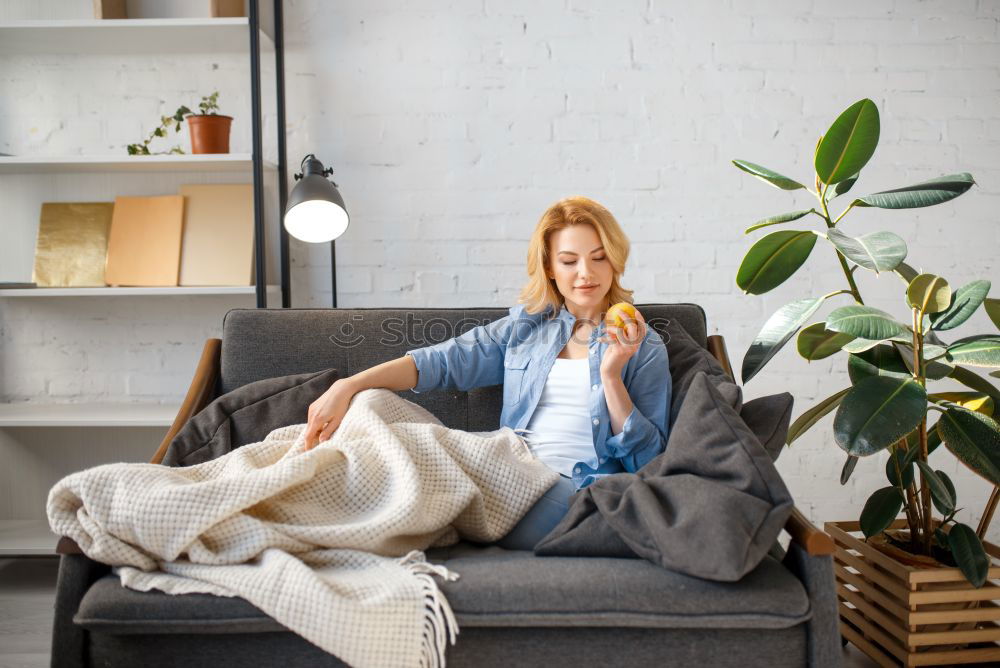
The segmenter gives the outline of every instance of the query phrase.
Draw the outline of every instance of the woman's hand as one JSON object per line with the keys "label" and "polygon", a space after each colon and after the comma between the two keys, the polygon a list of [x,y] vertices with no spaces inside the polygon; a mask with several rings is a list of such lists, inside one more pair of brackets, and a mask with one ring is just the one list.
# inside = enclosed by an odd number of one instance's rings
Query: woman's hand
{"label": "woman's hand", "polygon": [[328,440],[340,424],[348,409],[351,400],[357,391],[347,378],[342,378],[334,382],[328,390],[311,404],[308,409],[308,421],[306,429],[305,450],[310,450],[320,442]]}
{"label": "woman's hand", "polygon": [[625,323],[623,328],[610,325],[606,326],[606,335],[599,340],[609,344],[605,351],[602,359],[600,371],[602,375],[615,375],[619,376],[630,358],[636,353],[646,335],[648,329],[642,314],[636,309],[636,319],[631,318],[624,314],[621,316]]}

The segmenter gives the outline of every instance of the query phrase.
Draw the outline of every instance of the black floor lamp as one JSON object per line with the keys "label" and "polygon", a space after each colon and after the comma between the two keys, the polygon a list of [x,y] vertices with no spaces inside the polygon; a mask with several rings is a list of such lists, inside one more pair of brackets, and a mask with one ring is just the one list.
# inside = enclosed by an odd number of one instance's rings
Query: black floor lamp
{"label": "black floor lamp", "polygon": [[331,243],[332,307],[337,308],[335,240],[347,230],[350,220],[346,207],[335,183],[326,178],[334,170],[325,167],[313,154],[307,154],[301,162],[302,173],[295,174],[296,183],[290,195],[284,214],[284,225],[290,235],[300,240],[311,243]]}

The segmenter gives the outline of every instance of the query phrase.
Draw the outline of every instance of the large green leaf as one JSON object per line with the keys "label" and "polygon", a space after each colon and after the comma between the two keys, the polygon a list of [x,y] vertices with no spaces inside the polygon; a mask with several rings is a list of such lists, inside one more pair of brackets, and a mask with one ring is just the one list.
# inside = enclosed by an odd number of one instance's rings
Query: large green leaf
{"label": "large green leaf", "polygon": [[[852,341],[844,344],[841,348],[846,352],[856,354],[869,350],[880,344],[883,340],[871,339],[857,338]],[[884,341],[897,342],[908,342],[912,338],[905,331],[903,334],[891,337]]]}
{"label": "large green leaf", "polygon": [[907,255],[907,247],[905,241],[897,235],[889,231],[876,232],[857,237],[851,237],[834,228],[827,230],[826,236],[843,255],[857,264],[876,273],[893,270]]}
{"label": "large green leaf", "polygon": [[938,420],[937,429],[947,448],[970,469],[995,485],[1000,485],[1000,426],[994,419],[979,412],[973,411],[957,406],[950,406]]}
{"label": "large green leaf", "polygon": [[975,183],[972,176],[967,173],[959,173],[940,177],[906,187],[869,194],[854,200],[852,206],[865,207],[869,206],[890,209],[917,208],[939,204],[950,200],[964,193]]}
{"label": "large green leaf", "polygon": [[947,537],[949,547],[956,564],[973,587],[979,588],[986,582],[989,571],[990,561],[976,532],[970,526],[957,522],[948,533]]}
{"label": "large green leaf", "polygon": [[904,262],[900,262],[894,270],[908,285],[919,273],[916,269]]}
{"label": "large green leaf", "polygon": [[945,483],[942,477],[936,472],[924,461],[918,459],[914,462],[921,470],[924,478],[927,482],[931,492],[933,502],[938,511],[945,515],[949,515],[955,510],[956,502],[954,493]]}
{"label": "large green leaf", "polygon": [[735,166],[744,171],[760,179],[765,182],[784,190],[788,190],[805,189],[805,186],[798,182],[774,171],[759,165],[744,160],[736,159],[732,161]]}
{"label": "large green leaf", "polygon": [[[928,455],[932,454],[942,443],[941,435],[937,428],[937,424],[935,424],[933,428],[929,428],[927,434],[927,439]],[[917,442],[917,436],[915,431],[913,435],[914,439],[914,442]]]}
{"label": "large green leaf", "polygon": [[957,506],[957,492],[954,484],[948,475],[944,472],[940,470],[936,470],[935,472],[947,489],[952,498],[954,498]]}
{"label": "large green leaf", "polygon": [[989,317],[997,328],[1000,329],[1000,299],[988,298],[984,300],[984,307]]}
{"label": "large green leaf", "polygon": [[935,313],[946,310],[951,300],[951,287],[945,278],[929,273],[921,273],[909,283],[906,294],[908,304],[923,313]]}
{"label": "large green leaf", "polygon": [[867,339],[884,340],[901,334],[907,330],[906,326],[894,319],[892,315],[873,307],[853,304],[837,308],[828,315],[826,322],[826,328],[836,331]]}
{"label": "large green leaf", "polygon": [[863,379],[853,387],[840,404],[834,419],[834,437],[839,446],[850,454],[861,456],[868,456],[876,453],[903,438],[917,426],[924,417],[927,405],[926,392],[923,386],[911,378],[899,379],[881,376],[874,376]]}
{"label": "large green leaf", "polygon": [[[938,380],[950,375],[955,366],[943,358],[933,361],[927,361],[926,356],[923,371],[924,377],[931,380]],[[914,361],[913,346],[909,343],[893,341],[893,345],[900,351],[901,357],[911,374],[914,373]]]}
{"label": "large green leaf", "polygon": [[813,425],[823,417],[838,407],[843,399],[852,388],[847,387],[823,400],[816,405],[806,411],[801,415],[790,425],[786,437],[786,444],[789,445],[803,434]]}
{"label": "large green leaf", "polygon": [[[995,406],[1000,406],[1000,390],[983,377],[972,371],[959,366],[955,366],[949,376],[953,379],[972,389],[986,394],[992,398]],[[1000,372],[994,372],[990,374],[991,376]]]}
{"label": "large green leaf", "polygon": [[841,472],[840,479],[840,484],[844,485],[847,483],[855,468],[859,459],[858,457],[852,455],[848,455]]}
{"label": "large green leaf", "polygon": [[981,367],[1000,367],[1000,335],[977,335],[957,340],[947,347],[946,360],[953,363]]}
{"label": "large green leaf", "polygon": [[860,353],[851,354],[848,360],[848,373],[853,384],[857,384],[861,379],[871,376],[883,376],[904,379],[911,377],[911,373],[898,350],[889,344],[877,343],[875,347]]}
{"label": "large green leaf", "polygon": [[897,487],[890,486],[880,489],[873,493],[866,503],[860,516],[860,527],[866,537],[870,537],[878,534],[885,530],[895,519],[902,507],[903,498]]}
{"label": "large green leaf", "polygon": [[858,179],[860,173],[857,173],[852,176],[837,183],[833,190],[834,194],[833,197],[828,197],[828,201],[836,197],[846,193],[851,189]]}
{"label": "large green leaf", "polygon": [[950,304],[945,311],[933,314],[930,319],[934,330],[942,331],[954,328],[964,323],[981,305],[989,292],[991,285],[990,280],[980,279],[971,282],[961,287],[953,293]]}
{"label": "large green leaf", "polygon": [[815,212],[815,209],[809,209],[780,214],[766,218],[756,222],[745,230],[746,235],[758,229],[768,226],[797,220],[811,213]]}
{"label": "large green leaf", "polygon": [[816,242],[817,236],[813,231],[783,230],[770,233],[757,241],[746,254],[738,270],[736,280],[737,284],[746,294],[761,294],[766,293],[786,280],[805,262]]}
{"label": "large green leaf", "polygon": [[856,174],[867,164],[877,147],[880,129],[878,110],[874,102],[867,98],[854,103],[837,118],[823,137],[815,156],[815,169],[820,180],[826,184],[835,184]]}
{"label": "large green leaf", "polygon": [[784,305],[767,320],[744,356],[741,371],[742,381],[745,385],[785,344],[819,307],[824,300],[824,297],[803,299]]}
{"label": "large green leaf", "polygon": [[936,392],[928,394],[928,399],[936,403],[948,402],[956,404],[964,408],[982,413],[993,417],[996,404],[993,399],[987,394],[982,392],[954,391]]}
{"label": "large green leaf", "polygon": [[826,329],[824,322],[816,322],[802,329],[799,333],[796,344],[798,353],[807,361],[812,361],[826,358],[840,351],[843,345],[855,339],[852,335],[836,332]]}

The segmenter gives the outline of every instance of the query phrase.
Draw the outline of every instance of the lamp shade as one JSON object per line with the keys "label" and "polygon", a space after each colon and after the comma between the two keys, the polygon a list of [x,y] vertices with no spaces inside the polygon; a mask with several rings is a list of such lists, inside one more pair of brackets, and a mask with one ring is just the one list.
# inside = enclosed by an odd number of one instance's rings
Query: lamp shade
{"label": "lamp shade", "polygon": [[324,176],[327,172],[320,161],[310,154],[302,162],[303,176],[290,193],[284,216],[284,225],[290,235],[302,241],[313,243],[329,242],[341,236],[349,226],[349,217],[343,199],[335,185]]}

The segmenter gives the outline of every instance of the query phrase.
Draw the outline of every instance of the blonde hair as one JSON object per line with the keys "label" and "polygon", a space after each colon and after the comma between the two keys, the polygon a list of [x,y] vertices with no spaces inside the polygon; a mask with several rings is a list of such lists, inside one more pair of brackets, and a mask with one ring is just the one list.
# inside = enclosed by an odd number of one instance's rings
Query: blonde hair
{"label": "blonde hair", "polygon": [[613,270],[612,284],[606,296],[608,306],[621,302],[633,303],[633,291],[624,289],[618,279],[624,272],[630,249],[630,243],[614,216],[604,207],[592,199],[582,196],[571,196],[558,201],[546,210],[537,224],[530,240],[527,255],[527,272],[530,280],[522,289],[517,302],[525,305],[525,311],[531,314],[540,313],[551,307],[550,318],[554,318],[559,312],[565,300],[558,290],[554,279],[547,278],[551,260],[549,242],[553,234],[572,225],[587,224],[592,226],[601,240],[604,250]]}

